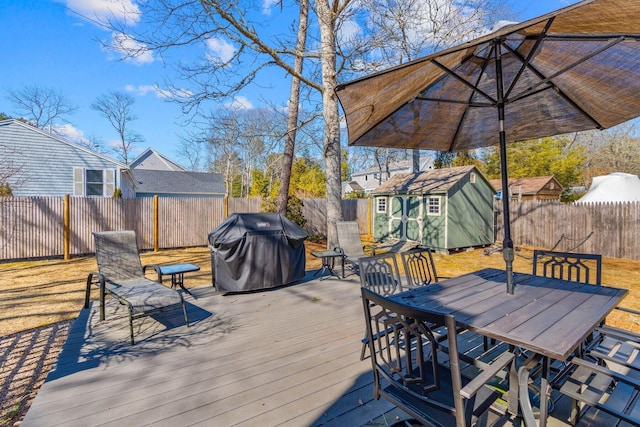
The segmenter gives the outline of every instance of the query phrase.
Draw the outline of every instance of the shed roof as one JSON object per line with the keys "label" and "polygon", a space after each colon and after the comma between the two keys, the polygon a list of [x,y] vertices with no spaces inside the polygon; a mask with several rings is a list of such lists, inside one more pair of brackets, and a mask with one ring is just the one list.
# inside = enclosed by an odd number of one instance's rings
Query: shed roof
{"label": "shed roof", "polygon": [[[508,181],[513,190],[520,189],[519,193],[523,195],[535,195],[543,189],[551,181],[557,184],[559,192],[561,192],[563,187],[555,178],[554,176],[539,176],[537,177],[532,177],[510,178]],[[501,179],[492,179],[488,181],[496,190],[500,190],[502,187]]]}
{"label": "shed roof", "polygon": [[399,174],[392,177],[387,181],[378,187],[373,193],[376,194],[403,194],[416,193],[421,194],[433,192],[446,192],[461,180],[465,176],[474,170],[478,173],[476,166],[461,166],[458,167],[430,170],[418,173]]}
{"label": "shed roof", "polygon": [[140,169],[132,169],[132,173],[134,177],[136,193],[170,194],[183,195],[222,195],[226,194],[223,177],[218,173],[167,171],[150,170]]}

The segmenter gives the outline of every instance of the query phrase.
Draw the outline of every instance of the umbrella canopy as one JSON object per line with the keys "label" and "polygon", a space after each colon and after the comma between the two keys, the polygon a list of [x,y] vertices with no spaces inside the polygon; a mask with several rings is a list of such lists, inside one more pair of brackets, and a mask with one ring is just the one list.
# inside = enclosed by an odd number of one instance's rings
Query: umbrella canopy
{"label": "umbrella canopy", "polygon": [[[350,145],[453,151],[467,150],[499,144],[503,171],[503,193],[507,195],[506,143],[591,129],[604,129],[637,117],[640,113],[640,5],[637,0],[587,0],[552,13],[504,28],[456,47],[338,86],[336,91],[346,116]],[[511,271],[513,244],[511,240],[507,198],[503,198],[507,273]],[[509,292],[514,291],[508,279]]]}

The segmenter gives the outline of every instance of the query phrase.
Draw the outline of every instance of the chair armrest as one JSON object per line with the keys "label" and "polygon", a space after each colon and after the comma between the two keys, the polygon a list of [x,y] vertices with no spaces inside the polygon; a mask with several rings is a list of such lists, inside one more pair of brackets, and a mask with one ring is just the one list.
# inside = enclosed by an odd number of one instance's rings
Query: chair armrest
{"label": "chair armrest", "polygon": [[503,368],[514,360],[515,354],[507,351],[503,354],[472,380],[467,385],[461,389],[461,396],[466,399],[469,399],[478,392],[482,386],[486,384],[489,380],[497,375]]}
{"label": "chair armrest", "polygon": [[629,313],[633,314],[640,315],[640,311],[635,309],[630,308],[621,306],[616,306],[615,309],[618,310]]}
{"label": "chair armrest", "polygon": [[[94,284],[103,288],[104,286],[104,276],[97,272],[90,272],[87,278],[86,286],[85,299],[84,308],[88,308],[90,299],[91,285]],[[94,279],[95,276],[95,281]]]}
{"label": "chair armrest", "polygon": [[154,264],[148,264],[143,266],[143,274],[145,274],[147,268],[153,268],[157,275],[157,282],[162,283],[162,277],[160,267],[160,265]]}

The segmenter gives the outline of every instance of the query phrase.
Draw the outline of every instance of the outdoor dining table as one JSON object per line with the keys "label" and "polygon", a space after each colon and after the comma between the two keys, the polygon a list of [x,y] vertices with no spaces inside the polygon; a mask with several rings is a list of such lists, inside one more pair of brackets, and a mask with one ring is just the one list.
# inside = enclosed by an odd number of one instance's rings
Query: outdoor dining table
{"label": "outdoor dining table", "polygon": [[[627,294],[628,290],[602,286],[597,286],[521,273],[514,273],[515,292],[512,296],[506,293],[506,271],[488,268],[426,286],[412,289],[389,297],[393,300],[421,310],[454,315],[459,326],[487,337],[492,338],[534,353],[542,360],[542,372],[540,400],[540,426],[546,426],[547,410],[547,394],[550,359],[566,361],[570,356]],[[518,401],[526,426],[536,425],[529,396],[528,383],[530,366],[523,365],[515,377],[515,367],[511,368],[509,384],[509,412],[518,414]]]}

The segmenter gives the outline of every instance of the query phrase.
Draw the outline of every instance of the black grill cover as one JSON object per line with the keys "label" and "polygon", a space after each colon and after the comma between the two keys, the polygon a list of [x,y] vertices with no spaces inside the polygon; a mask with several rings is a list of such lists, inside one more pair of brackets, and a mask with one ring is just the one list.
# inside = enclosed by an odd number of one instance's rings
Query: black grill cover
{"label": "black grill cover", "polygon": [[211,250],[212,276],[216,289],[222,291],[245,291],[268,288],[288,284],[305,276],[305,252],[304,241],[308,235],[306,231],[282,215],[274,213],[235,213],[230,216],[208,235]]}

